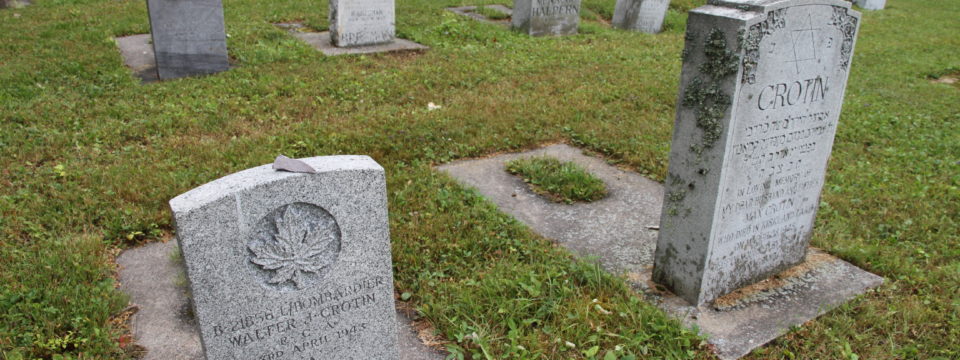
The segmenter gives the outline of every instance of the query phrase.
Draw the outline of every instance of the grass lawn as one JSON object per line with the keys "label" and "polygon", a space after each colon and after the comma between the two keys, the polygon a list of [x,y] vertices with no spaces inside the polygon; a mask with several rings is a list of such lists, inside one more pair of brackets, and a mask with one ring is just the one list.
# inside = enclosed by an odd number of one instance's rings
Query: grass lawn
{"label": "grass lawn", "polygon": [[[123,248],[171,236],[168,199],[220,176],[273,161],[277,153],[295,157],[337,154],[369,154],[387,169],[396,286],[446,340],[453,354],[476,359],[711,358],[699,338],[636,297],[621,279],[573,258],[430,166],[456,159],[530,148],[546,142],[563,141],[596,151],[659,181],[665,176],[677,91],[686,11],[703,0],[674,0],[663,33],[655,36],[609,29],[614,0],[585,0],[581,35],[561,38],[532,38],[442,11],[443,7],[508,2],[400,0],[397,4],[397,35],[432,47],[428,52],[327,58],[269,23],[299,20],[316,29],[326,29],[326,2],[225,0],[229,52],[237,64],[225,74],[141,86],[123,65],[112,37],[149,32],[144,1],[38,0],[29,8],[0,10],[0,358],[123,358],[121,312],[127,301],[115,288],[113,257]],[[753,354],[749,358],[955,359],[960,353],[960,86],[932,82],[930,78],[960,71],[960,1],[890,0],[885,11],[865,12],[814,237],[814,245],[888,279],[882,288],[808,323]],[[428,112],[429,101],[443,107]]]}
{"label": "grass lawn", "polygon": [[507,171],[522,178],[536,193],[547,197],[554,201],[570,204],[574,202],[589,202],[601,199],[607,194],[606,187],[603,181],[588,172],[578,165],[572,162],[563,162],[555,158],[544,156],[531,158],[523,158],[510,161],[506,165]]}

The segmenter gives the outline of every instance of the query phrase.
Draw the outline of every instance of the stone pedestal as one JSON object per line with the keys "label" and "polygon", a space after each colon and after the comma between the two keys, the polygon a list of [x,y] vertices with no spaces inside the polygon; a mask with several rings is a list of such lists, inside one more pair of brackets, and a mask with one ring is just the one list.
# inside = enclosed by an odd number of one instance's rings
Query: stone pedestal
{"label": "stone pedestal", "polygon": [[658,33],[661,31],[665,15],[669,6],[669,0],[617,0],[612,21],[612,25],[617,28],[642,32],[647,33]]}
{"label": "stone pedestal", "polygon": [[330,25],[331,43],[338,47],[351,47],[384,44],[394,41],[395,35],[395,5],[394,0],[330,0],[329,21]]}
{"label": "stone pedestal", "polygon": [[221,0],[148,0],[147,3],[151,27],[151,31],[159,78],[163,80],[184,77],[210,74],[224,71],[229,69],[223,11]]}
{"label": "stone pedestal", "polygon": [[736,289],[771,276],[801,262],[807,252],[847,82],[860,16],[847,1],[835,0],[719,0],[690,12],[668,176],[655,259],[653,278],[695,306],[707,303]]}
{"label": "stone pedestal", "polygon": [[572,35],[577,33],[579,24],[581,0],[514,0],[511,24],[514,29],[532,36],[551,36]]}

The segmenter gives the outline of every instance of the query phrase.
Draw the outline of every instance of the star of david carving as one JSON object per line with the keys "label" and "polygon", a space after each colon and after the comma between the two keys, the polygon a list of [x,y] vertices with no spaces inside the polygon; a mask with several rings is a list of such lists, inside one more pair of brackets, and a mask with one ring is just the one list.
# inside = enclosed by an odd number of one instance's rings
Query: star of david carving
{"label": "star of david carving", "polygon": [[[812,18],[808,13],[808,25],[804,28],[793,30],[791,34],[791,38],[793,51],[793,60],[787,61],[789,63],[794,63],[798,74],[800,74],[800,63],[811,60],[818,60],[819,58],[817,53],[816,40],[817,32],[821,30],[821,28],[812,28]],[[805,45],[807,35],[809,35],[810,47],[811,52],[805,52],[802,47]]]}

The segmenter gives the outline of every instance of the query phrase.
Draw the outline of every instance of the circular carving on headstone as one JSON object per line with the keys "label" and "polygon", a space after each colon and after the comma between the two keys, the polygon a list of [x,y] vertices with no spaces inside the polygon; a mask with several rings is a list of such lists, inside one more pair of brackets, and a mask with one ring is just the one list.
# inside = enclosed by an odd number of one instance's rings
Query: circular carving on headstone
{"label": "circular carving on headstone", "polygon": [[341,231],[334,217],[322,207],[307,203],[297,202],[282,206],[270,212],[254,226],[251,240],[247,244],[249,266],[257,280],[266,288],[283,292],[306,289],[320,282],[330,270],[330,266],[337,261],[341,248]]}

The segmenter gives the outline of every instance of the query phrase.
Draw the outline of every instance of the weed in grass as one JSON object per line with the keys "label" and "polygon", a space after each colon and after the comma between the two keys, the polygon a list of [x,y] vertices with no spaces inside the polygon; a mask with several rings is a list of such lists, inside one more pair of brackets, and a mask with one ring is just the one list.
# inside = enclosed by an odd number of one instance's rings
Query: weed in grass
{"label": "weed in grass", "polygon": [[591,174],[578,165],[572,162],[562,162],[558,159],[546,156],[516,159],[506,163],[506,171],[519,176],[537,193],[558,202],[570,204],[577,202],[590,202],[601,199],[606,196],[607,192],[604,182]]}

